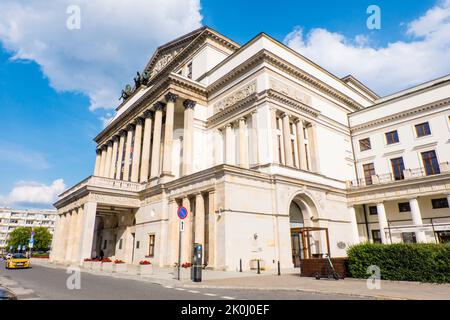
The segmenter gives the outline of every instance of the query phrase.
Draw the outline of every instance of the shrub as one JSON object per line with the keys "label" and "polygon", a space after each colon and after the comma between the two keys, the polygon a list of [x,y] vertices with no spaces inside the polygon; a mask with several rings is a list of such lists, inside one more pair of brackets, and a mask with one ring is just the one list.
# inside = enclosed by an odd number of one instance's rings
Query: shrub
{"label": "shrub", "polygon": [[446,244],[392,244],[388,245],[364,243],[350,247],[347,252],[348,256],[348,269],[352,277],[359,278],[368,278],[367,268],[372,265],[379,266],[381,273],[381,279],[388,280],[429,282],[434,283],[450,283],[450,243]]}

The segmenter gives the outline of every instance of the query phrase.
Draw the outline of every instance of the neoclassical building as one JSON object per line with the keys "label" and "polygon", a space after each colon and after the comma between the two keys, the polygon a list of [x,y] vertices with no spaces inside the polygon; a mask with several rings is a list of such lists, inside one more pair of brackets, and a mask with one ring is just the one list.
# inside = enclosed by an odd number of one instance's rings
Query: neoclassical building
{"label": "neoclassical building", "polygon": [[[435,215],[444,240],[450,220],[447,200],[450,189],[450,174],[445,162],[450,160],[449,139],[450,76],[392,96],[381,98],[353,77],[338,78],[306,58],[265,34],[260,34],[242,46],[206,26],[158,48],[141,74],[122,92],[123,102],[117,107],[115,116],[105,129],[95,137],[97,145],[94,174],[63,193],[55,204],[58,214],[51,259],[63,263],[77,263],[101,253],[131,263],[146,259],[159,266],[174,266],[181,250],[181,262],[190,262],[193,243],[201,243],[204,249],[204,264],[216,270],[236,270],[241,262],[246,270],[259,258],[267,268],[275,268],[278,260],[285,269],[299,264],[299,260],[323,256],[327,252],[333,257],[345,257],[347,246],[362,241],[400,241],[398,235],[403,225],[421,241],[431,241],[430,230],[424,215]],[[392,147],[383,145],[381,136],[398,128],[397,141]],[[411,138],[411,130],[428,133],[427,128],[416,128],[427,120],[431,126],[432,137]],[[399,219],[395,206],[398,201],[410,203],[410,212]],[[189,213],[181,233],[176,209],[183,205]],[[388,165],[391,159],[404,155],[406,161],[400,169]],[[424,205],[432,200],[444,207],[435,212]],[[418,174],[415,167],[431,167],[431,171]],[[432,154],[422,154],[431,150],[438,154],[439,161],[431,160]],[[384,176],[391,168],[397,170],[390,180]],[[371,149],[359,150],[369,137]],[[423,160],[414,161],[414,153],[420,154]]]}

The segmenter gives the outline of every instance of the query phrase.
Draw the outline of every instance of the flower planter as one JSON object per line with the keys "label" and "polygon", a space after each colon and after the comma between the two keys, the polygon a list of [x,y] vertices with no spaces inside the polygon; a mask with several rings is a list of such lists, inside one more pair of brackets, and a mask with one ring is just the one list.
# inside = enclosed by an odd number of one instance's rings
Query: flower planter
{"label": "flower planter", "polygon": [[128,268],[127,269],[127,264],[125,263],[117,263],[119,264],[114,263],[113,266],[113,271],[111,272],[122,273],[126,273]]}
{"label": "flower planter", "polygon": [[84,261],[83,264],[83,268],[91,270],[89,269],[92,269],[92,266],[93,262],[91,261]]}
{"label": "flower planter", "polygon": [[153,267],[150,263],[150,265],[138,265],[137,272],[138,275],[149,275],[153,274]]}
{"label": "flower planter", "polygon": [[113,272],[113,263],[111,262],[102,262],[101,265],[102,265],[101,270],[107,272]]}
{"label": "flower planter", "polygon": [[95,270],[100,271],[101,269],[101,265],[103,264],[99,261],[94,261],[93,263],[92,261],[91,270]]}

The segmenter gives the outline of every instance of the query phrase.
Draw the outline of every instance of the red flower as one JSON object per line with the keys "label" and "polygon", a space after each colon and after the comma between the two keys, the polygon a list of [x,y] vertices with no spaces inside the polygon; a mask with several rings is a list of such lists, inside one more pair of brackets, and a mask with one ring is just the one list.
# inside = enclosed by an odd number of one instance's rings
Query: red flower
{"label": "red flower", "polygon": [[141,265],[149,265],[152,263],[150,261],[146,260],[142,260],[138,263]]}
{"label": "red flower", "polygon": [[124,261],[117,259],[113,262],[116,264],[121,264],[126,263]]}
{"label": "red flower", "polygon": [[186,268],[188,268],[192,266],[192,264],[188,262],[186,262],[182,264],[181,267]]}
{"label": "red flower", "polygon": [[84,260],[85,262],[89,262],[93,260],[90,258],[85,258]]}
{"label": "red flower", "polygon": [[100,261],[102,262],[111,262],[113,261],[109,258],[105,258]]}

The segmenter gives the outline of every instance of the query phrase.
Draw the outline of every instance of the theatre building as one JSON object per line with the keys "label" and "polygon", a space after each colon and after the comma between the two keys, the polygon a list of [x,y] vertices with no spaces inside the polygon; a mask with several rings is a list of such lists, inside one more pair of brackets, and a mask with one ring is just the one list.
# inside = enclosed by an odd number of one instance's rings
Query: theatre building
{"label": "theatre building", "polygon": [[[111,122],[94,138],[97,144],[94,174],[64,192],[55,204],[58,212],[51,260],[62,263],[79,263],[102,252],[105,256],[133,263],[146,259],[159,266],[173,266],[177,261],[181,242],[181,262],[190,262],[193,243],[203,244],[205,266],[218,270],[237,270],[241,259],[245,270],[258,259],[268,268],[275,268],[279,260],[282,268],[298,266],[301,259],[313,259],[329,253],[332,257],[345,257],[348,246],[363,241],[399,242],[404,241],[448,241],[450,225],[448,202],[450,187],[450,123],[450,76],[382,99],[353,77],[338,78],[306,58],[265,34],[260,34],[242,46],[209,28],[204,27],[159,47],[143,70],[122,93],[123,100]],[[188,211],[180,241],[178,206],[184,206]]]}

